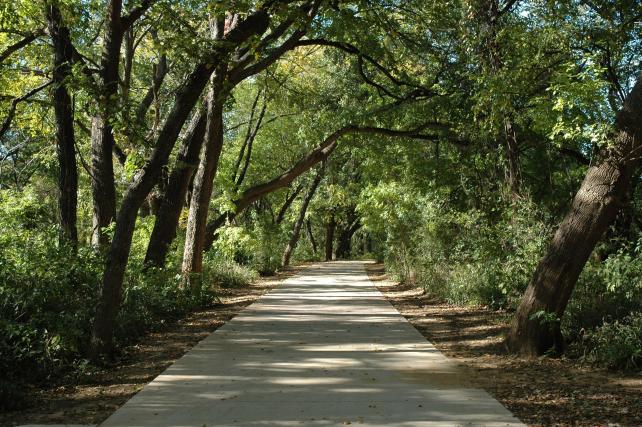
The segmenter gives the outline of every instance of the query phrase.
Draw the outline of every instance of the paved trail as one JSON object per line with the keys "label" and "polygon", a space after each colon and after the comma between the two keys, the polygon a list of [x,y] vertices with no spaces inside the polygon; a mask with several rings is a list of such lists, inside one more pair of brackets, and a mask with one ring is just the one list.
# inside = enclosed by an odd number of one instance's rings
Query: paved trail
{"label": "paved trail", "polygon": [[196,346],[105,421],[101,426],[208,426],[402,426],[407,427],[473,425],[501,426],[522,424],[485,391],[470,387],[454,365],[419,334],[384,298],[368,279],[361,262],[335,262],[315,265],[287,280]]}

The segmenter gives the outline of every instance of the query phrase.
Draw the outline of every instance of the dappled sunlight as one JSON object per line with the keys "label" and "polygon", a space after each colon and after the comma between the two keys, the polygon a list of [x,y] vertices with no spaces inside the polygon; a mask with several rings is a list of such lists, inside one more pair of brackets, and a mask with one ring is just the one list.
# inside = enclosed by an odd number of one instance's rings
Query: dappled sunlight
{"label": "dappled sunlight", "polygon": [[420,426],[471,423],[507,425],[516,421],[507,410],[485,392],[471,388],[456,367],[427,341],[386,302],[365,275],[361,263],[329,263],[307,269],[303,277],[293,277],[202,341],[105,422],[103,426],[199,425],[277,426],[302,425],[336,426],[352,423],[368,426]]}

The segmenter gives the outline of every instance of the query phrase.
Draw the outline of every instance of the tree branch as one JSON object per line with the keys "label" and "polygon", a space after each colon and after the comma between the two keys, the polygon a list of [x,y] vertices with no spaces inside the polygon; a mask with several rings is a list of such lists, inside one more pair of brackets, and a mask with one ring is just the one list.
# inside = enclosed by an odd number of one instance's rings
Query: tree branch
{"label": "tree branch", "polygon": [[7,116],[0,127],[0,140],[1,140],[9,128],[15,115],[16,110],[19,103],[24,101],[41,91],[53,83],[53,80],[50,80],[45,83],[29,91],[23,95],[12,100],[10,108]]}
{"label": "tree branch", "polygon": [[0,64],[7,59],[10,55],[26,46],[31,43],[41,35],[44,33],[44,29],[40,29],[35,32],[27,33],[23,39],[7,47],[4,51],[0,53]]}

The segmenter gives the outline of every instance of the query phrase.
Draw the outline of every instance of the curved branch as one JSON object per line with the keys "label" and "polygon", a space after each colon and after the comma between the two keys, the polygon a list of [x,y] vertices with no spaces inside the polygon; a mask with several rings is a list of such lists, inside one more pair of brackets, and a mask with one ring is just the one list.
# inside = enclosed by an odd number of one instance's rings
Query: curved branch
{"label": "curved branch", "polygon": [[232,202],[236,208],[234,212],[225,212],[209,223],[206,228],[205,250],[210,248],[214,240],[216,230],[228,221],[234,218],[254,202],[264,196],[289,185],[298,177],[322,161],[326,160],[336,148],[341,137],[350,134],[375,134],[393,137],[405,137],[415,139],[436,141],[440,137],[436,135],[421,134],[425,129],[432,128],[442,130],[448,126],[438,123],[430,122],[412,130],[399,130],[370,126],[361,127],[354,125],[347,125],[335,131],[314,149],[298,161],[285,172],[269,181],[256,185],[243,191],[237,199]]}

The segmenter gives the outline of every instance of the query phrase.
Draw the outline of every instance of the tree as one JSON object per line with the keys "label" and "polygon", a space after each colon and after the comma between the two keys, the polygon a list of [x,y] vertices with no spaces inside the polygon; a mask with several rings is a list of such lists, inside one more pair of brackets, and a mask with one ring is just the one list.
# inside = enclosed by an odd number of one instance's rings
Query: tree
{"label": "tree", "polygon": [[527,355],[540,355],[552,349],[562,351],[564,344],[560,329],[560,322],[579,276],[596,244],[612,222],[626,197],[634,174],[640,163],[640,152],[642,146],[642,76],[641,74],[616,117],[610,144],[600,149],[595,162],[588,170],[580,188],[574,197],[570,210],[560,224],[546,253],[538,265],[515,315],[507,341],[511,349]]}
{"label": "tree", "polygon": [[127,189],[117,216],[113,239],[107,253],[100,298],[92,331],[91,350],[92,358],[96,359],[113,351],[113,330],[121,299],[122,286],[138,210],[160,176],[161,170],[165,165],[182,126],[206,85],[213,71],[211,63],[216,63],[234,48],[253,36],[262,34],[268,28],[269,16],[265,10],[259,9],[242,20],[221,39],[226,42],[214,49],[207,58],[208,62],[197,64],[186,79],[185,83],[176,94],[173,105],[157,138],[154,150],[141,171]]}
{"label": "tree", "polygon": [[60,10],[53,4],[46,4],[45,11],[49,33],[53,42],[54,52],[54,61],[53,82],[55,86],[54,91],[54,106],[56,122],[56,143],[59,169],[58,178],[58,207],[60,219],[60,238],[61,244],[68,243],[76,247],[78,243],[77,220],[77,204],[78,182],[75,148],[74,123],[72,101],[66,86],[71,75],[71,67],[73,60],[73,48],[68,29],[63,24]]}
{"label": "tree", "polygon": [[[316,0],[302,3],[271,32],[263,38],[252,55],[245,48],[236,53],[233,60],[229,57],[221,66],[224,71],[221,76],[219,102],[222,107],[234,87],[250,77],[264,70],[281,58],[286,52],[296,46],[295,42],[305,35],[309,25],[318,12],[320,1]],[[180,210],[179,206],[187,191],[188,182],[193,175],[186,169],[184,173],[173,173],[170,179],[171,188],[178,191],[167,192],[162,202],[160,214],[157,218],[146,256],[147,261],[156,266],[162,266],[171,243],[175,236]],[[202,218],[207,218],[207,210],[198,209],[199,213],[193,212],[187,246],[191,248],[184,251],[183,271],[187,275],[200,272],[202,246],[200,242],[202,233],[200,225]],[[203,207],[207,206],[212,190],[212,182],[216,175],[217,161],[223,142],[221,135],[215,149],[201,164],[203,173],[208,173],[198,180],[197,197]],[[190,147],[189,151],[197,156],[203,139],[196,135],[189,141]],[[240,177],[239,182],[243,180],[249,161],[249,153]],[[290,29],[294,30],[282,41],[281,39]],[[176,164],[176,168],[184,169],[183,162]],[[253,133],[254,137],[260,126],[260,122]],[[299,20],[299,15],[303,15],[303,20]],[[239,16],[231,18],[231,22]]]}

